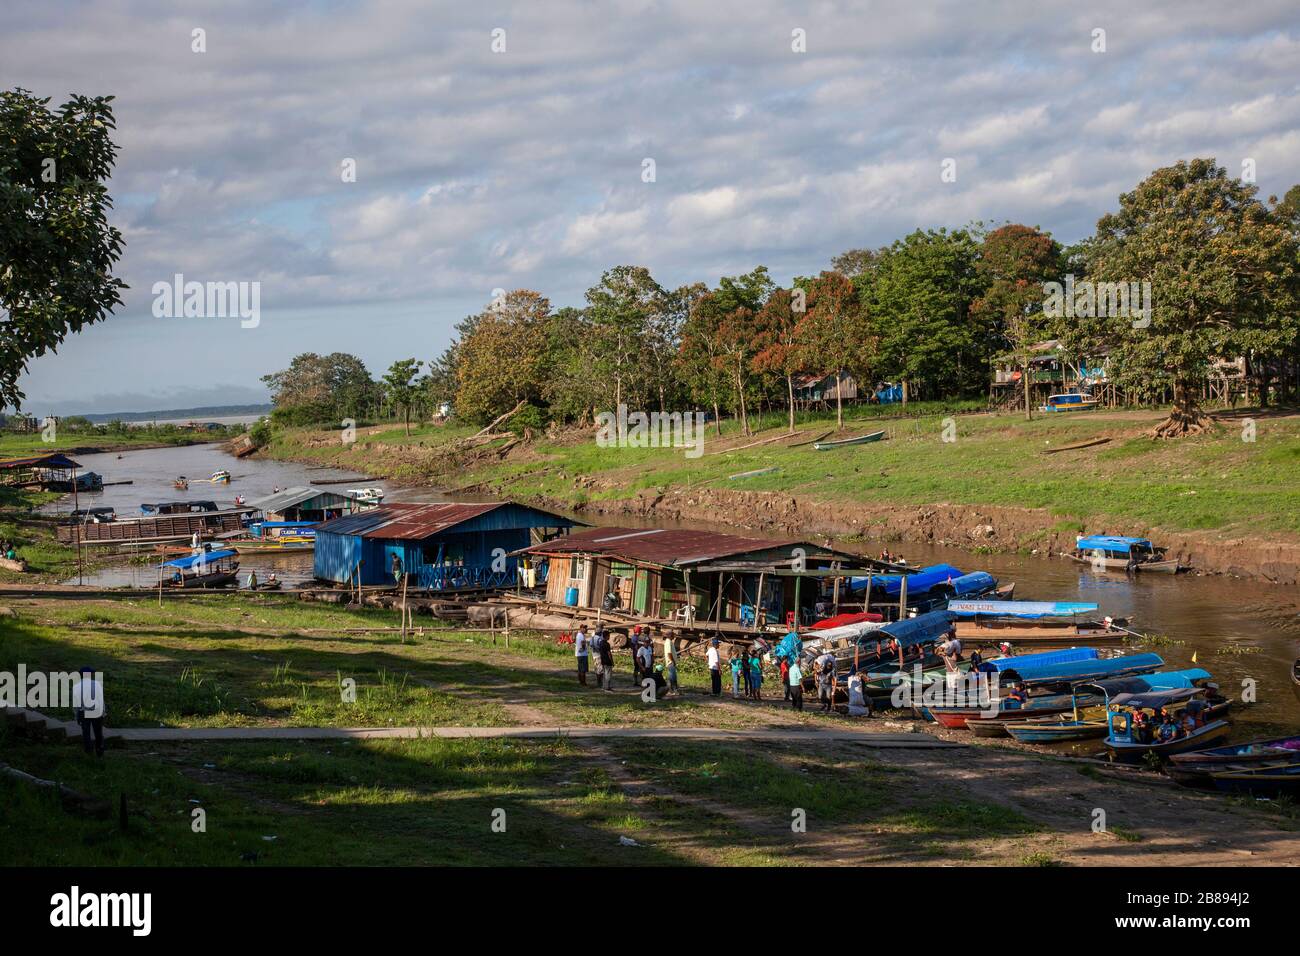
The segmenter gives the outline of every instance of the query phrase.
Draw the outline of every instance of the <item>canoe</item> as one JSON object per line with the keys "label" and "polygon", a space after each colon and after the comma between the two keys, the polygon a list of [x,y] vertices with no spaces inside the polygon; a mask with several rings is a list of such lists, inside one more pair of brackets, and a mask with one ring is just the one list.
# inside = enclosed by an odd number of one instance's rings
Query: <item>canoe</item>
{"label": "canoe", "polygon": [[1293,796],[1300,795],[1300,764],[1291,764],[1286,766],[1276,767],[1263,767],[1237,771],[1213,772],[1211,777],[1216,788],[1225,792],[1244,793],[1254,796]]}
{"label": "canoe", "polygon": [[876,432],[844,439],[814,442],[813,447],[816,451],[826,451],[848,446],[864,444],[882,440],[886,435],[885,429]]}
{"label": "canoe", "polygon": [[1274,761],[1282,759],[1292,759],[1300,763],[1300,735],[1286,737],[1265,739],[1178,754],[1170,759],[1173,764],[1184,768],[1201,767],[1259,761]]}
{"label": "canoe", "polygon": [[1076,720],[1071,712],[1045,719],[1033,719],[1022,722],[1009,724],[1004,728],[1010,736],[1023,743],[1048,743],[1099,738],[1105,737],[1109,731],[1105,718],[1090,717]]}

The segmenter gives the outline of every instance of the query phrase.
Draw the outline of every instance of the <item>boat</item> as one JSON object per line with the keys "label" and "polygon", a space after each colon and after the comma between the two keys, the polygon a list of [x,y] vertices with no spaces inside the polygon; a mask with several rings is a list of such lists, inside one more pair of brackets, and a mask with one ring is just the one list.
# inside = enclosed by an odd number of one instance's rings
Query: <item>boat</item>
{"label": "boat", "polygon": [[1025,721],[1008,723],[1004,729],[1008,735],[1022,743],[1052,743],[1105,737],[1108,731],[1108,725],[1102,713],[1093,708],[1093,713],[1085,717],[1073,711],[1048,718],[1035,718]]}
{"label": "boat", "polygon": [[247,589],[258,591],[276,591],[281,589],[283,583],[277,579],[275,580],[259,581]]}
{"label": "boat", "polygon": [[1149,674],[1164,666],[1164,660],[1156,653],[1121,655],[1109,658],[1065,660],[1058,663],[1038,663],[1022,658],[997,659],[993,663],[999,667],[1003,680],[1024,682],[1029,688],[1067,688],[1076,683],[1115,677]]}
{"label": "boat", "polygon": [[1047,618],[1071,618],[1098,611],[1099,607],[1096,603],[974,600],[958,599],[949,602],[948,609],[961,618],[1009,618],[1035,620]]}
{"label": "boat", "polygon": [[184,476],[178,476],[173,482],[173,487],[178,490],[188,490],[189,486],[189,480]]}
{"label": "boat", "polygon": [[231,475],[229,471],[222,469],[213,473],[209,479],[211,483],[229,484],[231,480]]}
{"label": "boat", "polygon": [[1207,787],[1213,785],[1212,773],[1242,771],[1263,766],[1280,766],[1300,762],[1300,735],[1258,740],[1172,755],[1165,768],[1168,775],[1178,783],[1192,787]]}
{"label": "boat", "polygon": [[248,529],[249,537],[233,539],[227,542],[228,546],[240,553],[255,553],[314,550],[317,522],[299,521],[261,521],[252,523]]}
{"label": "boat", "polygon": [[361,503],[377,505],[381,503],[385,496],[384,489],[377,487],[365,487],[349,489],[345,493]]}
{"label": "boat", "polygon": [[1047,413],[1060,413],[1093,410],[1100,406],[1100,402],[1091,396],[1076,392],[1051,394],[1044,405],[1040,406],[1040,411]]}
{"label": "boat", "polygon": [[1300,796],[1300,764],[1293,763],[1279,766],[1263,766],[1241,770],[1211,772],[1210,776],[1215,787],[1224,792],[1243,793],[1258,797]]}
{"label": "boat", "polygon": [[827,451],[850,446],[876,442],[885,438],[886,430],[874,432],[849,438],[827,441],[819,441],[812,443],[815,451]]}
{"label": "boat", "polygon": [[142,503],[140,507],[141,514],[147,516],[155,516],[197,514],[216,512],[220,510],[215,501],[207,500],[191,501],[181,501],[150,503]]}
{"label": "boat", "polygon": [[1086,564],[1098,571],[1114,570],[1168,573],[1178,573],[1182,568],[1176,559],[1166,559],[1166,548],[1153,546],[1149,539],[1125,536],[1106,535],[1077,536],[1075,550],[1064,555],[1075,561]]}
{"label": "boat", "polygon": [[1225,719],[1207,718],[1205,723],[1186,734],[1166,740],[1155,739],[1151,728],[1134,726],[1137,713],[1166,711],[1175,712],[1186,709],[1193,700],[1200,699],[1204,704],[1207,688],[1184,688],[1174,690],[1156,691],[1139,694],[1121,694],[1109,700],[1107,708],[1108,733],[1102,741],[1114,761],[1138,761],[1150,754],[1162,757],[1193,750],[1203,749],[1209,744],[1226,737],[1231,732],[1231,724]]}
{"label": "boat", "polygon": [[218,588],[237,583],[239,564],[234,559],[237,553],[232,550],[204,550],[164,562],[160,566],[160,579],[163,587],[191,589],[196,588]]}
{"label": "boat", "polygon": [[809,625],[809,630],[823,630],[867,622],[868,623],[877,623],[883,621],[882,615],[872,612],[859,612],[855,613],[845,613],[826,618]]}

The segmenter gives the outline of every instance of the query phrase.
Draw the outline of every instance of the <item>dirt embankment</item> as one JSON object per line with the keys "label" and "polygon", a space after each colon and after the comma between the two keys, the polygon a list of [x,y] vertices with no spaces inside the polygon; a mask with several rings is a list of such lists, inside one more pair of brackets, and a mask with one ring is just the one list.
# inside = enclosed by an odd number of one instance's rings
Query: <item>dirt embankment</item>
{"label": "dirt embankment", "polygon": [[[615,520],[620,516],[707,523],[772,535],[835,538],[864,538],[945,545],[974,551],[1038,553],[1043,556],[1056,555],[1074,548],[1075,528],[1060,529],[1063,521],[1044,509],[939,503],[919,505],[819,501],[782,492],[750,492],[711,488],[648,490],[629,498],[594,499],[591,493],[617,491],[617,484],[598,476],[576,476],[573,490],[584,498],[583,513]],[[1086,531],[1143,535],[1168,548],[1168,555],[1198,572],[1259,579],[1281,584],[1300,583],[1300,542],[1265,538],[1232,538],[1209,532],[1176,532],[1155,528],[1139,528],[1098,515],[1089,520]],[[496,449],[479,449],[454,461],[440,448],[361,442],[330,457],[338,467],[358,467],[406,484],[472,487],[474,491],[512,497],[538,506],[572,511],[574,499],[521,496],[493,482],[463,486],[464,476],[476,466],[497,459]],[[336,437],[306,442],[313,449],[337,445]],[[506,456],[512,459],[530,452],[516,447]],[[321,458],[301,458],[320,464]]]}
{"label": "dirt embankment", "polygon": [[[624,515],[680,521],[700,521],[771,534],[836,538],[863,537],[893,541],[931,543],[971,550],[1035,552],[1048,557],[1074,548],[1075,531],[1051,531],[1060,521],[1043,509],[942,504],[916,505],[833,503],[805,499],[783,493],[745,492],[717,489],[669,490],[662,492],[644,492],[635,498],[589,501],[584,509],[586,513],[612,518]],[[1281,584],[1300,582],[1300,543],[1226,538],[1210,534],[1125,528],[1126,533],[1145,534],[1169,549],[1169,556],[1200,572],[1258,578]],[[552,506],[565,506],[567,502],[553,501]]]}

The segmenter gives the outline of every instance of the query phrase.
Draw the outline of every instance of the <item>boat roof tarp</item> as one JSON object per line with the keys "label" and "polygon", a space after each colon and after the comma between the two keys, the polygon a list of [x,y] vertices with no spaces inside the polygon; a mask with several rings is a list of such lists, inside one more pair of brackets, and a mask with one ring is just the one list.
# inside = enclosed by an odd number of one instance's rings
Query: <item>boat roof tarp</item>
{"label": "boat roof tarp", "polygon": [[1012,657],[997,658],[989,661],[996,671],[1001,672],[1013,669],[1020,671],[1027,668],[1054,666],[1068,662],[1096,660],[1098,656],[1098,649],[1087,647],[1077,647],[1056,651],[1046,651]]}
{"label": "boat roof tarp", "polygon": [[164,568],[169,567],[185,570],[200,564],[207,564],[216,562],[225,558],[235,556],[237,552],[232,550],[216,550],[189,555],[164,562],[159,566]]}
{"label": "boat roof tarp", "polygon": [[253,524],[254,527],[271,528],[313,528],[320,522],[306,521],[260,521]]}
{"label": "boat roof tarp", "polygon": [[1127,552],[1135,545],[1149,549],[1153,546],[1148,539],[1122,536],[1100,535],[1079,537],[1076,541],[1076,547],[1081,550],[1096,549]]}
{"label": "boat roof tarp", "polygon": [[317,498],[323,499],[326,507],[334,506],[349,501],[356,501],[359,496],[350,492],[341,492],[312,487],[296,486],[247,502],[249,506],[264,512],[281,512],[286,509],[297,506]]}
{"label": "boat roof tarp", "polygon": [[1201,692],[1199,688],[1181,688],[1177,689],[1152,691],[1143,693],[1123,693],[1110,700],[1111,705],[1133,707],[1147,709],[1158,709],[1169,704],[1187,700]]}
{"label": "boat roof tarp", "polygon": [[975,600],[951,600],[948,605],[948,609],[963,618],[984,617],[999,617],[1029,619],[1036,619],[1050,617],[1068,617],[1086,613],[1096,612],[1100,608],[1096,603],[1076,602],[991,601]]}
{"label": "boat roof tarp", "polygon": [[1067,681],[1078,681],[1103,678],[1109,675],[1118,676],[1155,671],[1165,663],[1159,655],[1147,653],[1126,655],[1112,658],[1084,660],[1065,662],[1055,665],[1040,665],[1033,663],[1008,667],[1005,672],[1009,677],[1031,683],[1051,683]]}
{"label": "boat roof tarp", "polygon": [[1165,671],[1130,677],[1091,681],[1079,684],[1075,690],[1101,694],[1110,698],[1125,693],[1140,693],[1157,690],[1166,690],[1196,686],[1197,681],[1208,681],[1211,677],[1210,673],[1200,668],[1192,668],[1176,671]]}
{"label": "boat roof tarp", "polygon": [[[909,575],[895,574],[883,574],[871,576],[873,588],[881,587],[886,595],[900,594],[902,577],[907,577],[909,594],[921,594],[940,584],[963,577],[963,572],[954,566],[947,564],[939,564],[923,568]],[[849,584],[850,590],[861,590],[866,587],[867,576],[851,577]]]}
{"label": "boat roof tarp", "polygon": [[880,628],[877,635],[882,639],[893,638],[904,647],[935,640],[946,633],[957,618],[948,611],[940,610],[901,620],[892,622]]}
{"label": "boat roof tarp", "polygon": [[960,595],[985,593],[997,587],[997,579],[987,572],[979,571],[963,575],[953,580],[954,593]]}

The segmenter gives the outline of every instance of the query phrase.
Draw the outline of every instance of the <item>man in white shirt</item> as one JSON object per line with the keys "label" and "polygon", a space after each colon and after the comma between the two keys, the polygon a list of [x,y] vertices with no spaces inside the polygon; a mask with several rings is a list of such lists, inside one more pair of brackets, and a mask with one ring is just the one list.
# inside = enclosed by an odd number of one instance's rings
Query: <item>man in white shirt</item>
{"label": "man in white shirt", "polygon": [[715,697],[720,697],[722,688],[720,666],[720,655],[718,650],[719,642],[715,637],[711,642],[706,655],[711,682],[711,694]]}
{"label": "man in white shirt", "polygon": [[83,745],[86,752],[102,757],[104,753],[103,721],[106,710],[105,706],[102,681],[98,679],[95,671],[88,666],[80,669],[81,679],[73,688],[73,703],[75,718],[82,728]]}
{"label": "man in white shirt", "polygon": [[580,625],[574,637],[575,654],[577,666],[578,682],[582,685],[586,686],[589,660],[589,639],[584,625]]}
{"label": "man in white shirt", "polygon": [[863,692],[863,680],[860,674],[854,669],[847,681],[847,688],[849,700],[848,707],[849,716],[871,716],[872,711],[870,701]]}

